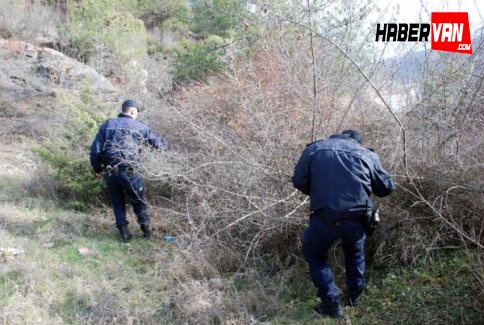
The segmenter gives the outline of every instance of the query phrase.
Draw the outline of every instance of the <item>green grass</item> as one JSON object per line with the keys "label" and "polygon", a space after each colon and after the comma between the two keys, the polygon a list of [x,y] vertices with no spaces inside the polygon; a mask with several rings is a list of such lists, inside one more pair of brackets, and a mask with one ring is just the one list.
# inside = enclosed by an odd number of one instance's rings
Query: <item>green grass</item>
{"label": "green grass", "polygon": [[16,198],[22,197],[26,192],[25,188],[23,188],[23,186],[17,182],[12,178],[8,177],[0,177],[0,197],[4,200],[13,200]]}
{"label": "green grass", "polygon": [[[361,299],[361,305],[357,307],[351,307],[343,305],[344,318],[340,320],[335,320],[317,315],[311,309],[320,302],[315,295],[316,291],[311,282],[308,275],[303,268],[285,279],[281,293],[281,303],[279,308],[273,312],[272,323],[277,324],[428,324],[482,324],[484,320],[482,310],[484,296],[477,280],[471,271],[477,267],[475,261],[476,255],[457,252],[442,253],[429,260],[422,261],[413,266],[404,267],[390,270],[369,270],[367,287]],[[340,289],[344,289],[344,280],[343,276],[337,276],[336,280]]]}
{"label": "green grass", "polygon": [[0,274],[0,305],[6,305],[10,302],[16,291],[18,286],[21,282],[22,276],[19,271],[11,271],[7,273]]}
{"label": "green grass", "polygon": [[[133,230],[135,236],[129,245],[121,243],[117,232],[112,223],[111,216],[100,212],[94,216],[53,207],[46,207],[41,200],[22,194],[24,201],[29,201],[29,205],[17,204],[19,197],[9,190],[1,203],[0,232],[2,239],[1,247],[21,248],[26,253],[0,262],[0,318],[5,323],[57,323],[61,320],[64,324],[93,323],[109,323],[115,320],[120,323],[134,322],[152,324],[154,319],[170,319],[167,300],[163,294],[167,284],[163,273],[159,272],[155,276],[153,271],[159,246],[142,239],[137,228]],[[88,248],[93,254],[84,255],[80,253],[79,248]]]}
{"label": "green grass", "polygon": [[416,324],[438,323],[443,324],[479,324],[484,320],[480,310],[483,296],[479,285],[472,272],[473,266],[473,256],[457,252],[444,254],[439,254],[430,261],[423,261],[414,266],[391,271],[381,278],[376,273],[372,275],[368,289],[363,301],[363,308],[358,311],[357,316],[364,317],[369,314],[379,314],[378,320],[400,324],[411,321]]}

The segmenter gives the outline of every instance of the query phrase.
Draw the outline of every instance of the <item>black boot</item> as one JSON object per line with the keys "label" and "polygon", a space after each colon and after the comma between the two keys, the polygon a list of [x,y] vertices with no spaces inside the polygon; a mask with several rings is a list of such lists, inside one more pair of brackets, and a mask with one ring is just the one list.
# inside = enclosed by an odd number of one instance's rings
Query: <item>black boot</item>
{"label": "black boot", "polygon": [[326,302],[323,302],[314,308],[314,311],[321,315],[326,316],[328,316],[332,318],[339,318],[343,317],[342,307],[341,306],[339,301],[335,301],[330,303]]}
{"label": "black boot", "polygon": [[151,239],[152,235],[152,231],[149,224],[144,224],[140,225],[140,226],[143,233],[143,238],[147,239]]}
{"label": "black boot", "polygon": [[348,305],[351,306],[358,306],[359,304],[360,297],[363,290],[364,289],[353,289],[348,291]]}
{"label": "black boot", "polygon": [[127,243],[132,237],[132,235],[129,230],[127,224],[119,226],[118,227],[123,243]]}

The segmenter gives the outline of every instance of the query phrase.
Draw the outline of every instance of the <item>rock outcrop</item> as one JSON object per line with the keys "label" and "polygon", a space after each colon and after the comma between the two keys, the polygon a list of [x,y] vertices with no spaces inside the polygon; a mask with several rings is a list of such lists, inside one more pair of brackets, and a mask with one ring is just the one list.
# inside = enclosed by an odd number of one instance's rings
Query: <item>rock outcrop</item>
{"label": "rock outcrop", "polygon": [[28,125],[28,117],[34,119],[38,107],[56,107],[56,91],[61,90],[76,93],[83,89],[89,88],[93,92],[104,97],[114,99],[117,95],[117,91],[110,81],[99,74],[93,69],[50,48],[35,46],[25,42],[0,38],[0,134],[25,133],[25,129]]}

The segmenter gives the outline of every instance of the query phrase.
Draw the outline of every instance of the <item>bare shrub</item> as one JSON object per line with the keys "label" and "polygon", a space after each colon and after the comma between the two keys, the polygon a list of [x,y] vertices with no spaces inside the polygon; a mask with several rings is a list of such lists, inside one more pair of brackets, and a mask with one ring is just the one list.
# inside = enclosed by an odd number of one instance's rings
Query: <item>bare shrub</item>
{"label": "bare shrub", "polygon": [[47,45],[48,42],[52,48],[52,42],[56,41],[58,37],[56,30],[56,22],[58,22],[58,15],[54,8],[46,5],[41,0],[19,2],[14,0],[0,0],[0,6],[2,9],[0,12],[0,29],[3,29],[6,36],[21,40],[32,41],[40,45]]}
{"label": "bare shrub", "polygon": [[[452,91],[469,88],[468,95],[454,96],[443,90],[445,109],[440,109],[439,91],[424,96],[413,111],[408,105],[416,96],[410,93],[407,106],[396,109],[384,101],[384,87],[378,89],[377,84],[387,85],[388,72],[378,70],[379,61],[371,62],[367,69],[362,69],[348,52],[334,50],[336,45],[322,38],[315,38],[315,66],[308,65],[310,46],[306,38],[300,37],[304,30],[292,29],[288,24],[276,19],[272,23],[280,28],[267,33],[264,44],[249,56],[235,55],[232,59],[231,74],[210,79],[208,83],[180,89],[173,101],[167,104],[170,113],[158,124],[172,137],[172,147],[178,156],[165,154],[152,158],[159,163],[147,166],[151,172],[149,185],[169,195],[157,202],[154,209],[164,215],[163,224],[182,237],[210,238],[210,258],[215,270],[244,270],[248,267],[266,265],[273,256],[285,261],[291,254],[298,254],[300,233],[307,221],[307,199],[293,189],[290,180],[295,163],[305,144],[350,127],[360,128],[367,137],[367,142],[382,158],[383,164],[397,179],[399,190],[392,198],[376,201],[384,210],[384,222],[377,235],[369,240],[370,260],[380,265],[411,264],[441,248],[481,244],[482,225],[479,220],[482,191],[478,173],[480,150],[478,132],[482,114],[478,108],[482,98],[480,78],[467,79],[456,67],[466,62],[449,60],[450,70],[443,71],[435,70],[430,79],[441,80],[443,84],[432,85],[435,89],[445,89],[449,75],[453,80]],[[230,262],[223,258],[216,258],[227,254]],[[425,89],[420,89],[417,94],[425,94]],[[422,79],[422,88],[429,83]],[[470,59],[468,69],[475,63]]]}
{"label": "bare shrub", "polygon": [[59,184],[54,181],[50,175],[50,172],[47,166],[41,165],[36,169],[36,173],[26,182],[26,188],[28,188],[30,193],[35,196],[42,196],[48,198],[58,198],[57,193],[60,191]]}
{"label": "bare shrub", "polygon": [[[482,51],[477,43],[475,56],[469,59],[465,57],[431,52],[426,58],[418,82],[413,85],[418,95],[413,106],[403,109],[399,114],[405,128],[404,144],[397,142],[393,147],[384,136],[383,145],[387,148],[385,156],[395,168],[400,190],[392,199],[392,207],[384,207],[384,215],[388,216],[376,240],[371,240],[375,262],[385,265],[401,262],[412,264],[422,257],[427,258],[442,249],[476,249],[481,251],[483,247],[482,200],[482,178],[479,171],[482,167],[481,157],[483,152],[481,139],[483,115],[481,107],[484,96],[482,85],[482,76],[476,68],[482,60]],[[383,124],[377,124],[378,129],[395,135],[400,141],[403,137]],[[403,165],[401,150],[392,150],[396,147],[405,150],[406,161]]]}
{"label": "bare shrub", "polygon": [[[367,121],[364,101],[352,108],[357,113],[344,117],[347,104],[343,88],[335,86],[343,79],[329,80],[318,74],[324,93],[316,97],[318,109],[314,113],[311,92],[311,71],[304,63],[304,51],[296,50],[305,46],[298,38],[286,40],[283,33],[276,35],[251,57],[236,57],[233,63],[233,75],[215,78],[206,84],[180,90],[168,112],[158,124],[172,139],[172,150],[178,153],[148,154],[145,174],[151,180],[147,185],[169,195],[153,208],[165,215],[164,222],[172,217],[175,225],[168,226],[182,236],[197,232],[196,238],[211,238],[213,246],[209,250],[217,253],[209,257],[219,270],[230,270],[230,264],[242,270],[251,265],[265,263],[265,256],[280,256],[283,260],[298,248],[299,235],[307,220],[306,199],[293,189],[290,180],[295,162],[306,143],[311,142],[312,135],[327,136],[347,126],[364,126]],[[343,58],[332,50],[330,46],[323,46],[321,55],[330,59],[319,63],[326,68],[338,71],[344,67]],[[231,263],[220,257],[228,254]]]}
{"label": "bare shrub", "polygon": [[[481,216],[483,212],[481,203],[483,191],[481,174],[483,146],[481,139],[482,125],[484,117],[481,107],[484,99],[484,89],[482,89],[482,76],[472,76],[473,61],[465,61],[449,56],[443,56],[439,65],[440,69],[433,76],[433,83],[427,82],[427,87],[436,89],[407,114],[406,120],[409,126],[410,151],[413,168],[412,172],[419,176],[414,183],[421,195],[419,204],[430,203],[426,205],[439,217],[438,222],[443,224],[443,228],[450,232],[443,237],[456,240],[454,244],[470,242],[483,248]],[[478,52],[475,58],[477,63],[482,53]],[[466,73],[471,74],[470,78]]]}

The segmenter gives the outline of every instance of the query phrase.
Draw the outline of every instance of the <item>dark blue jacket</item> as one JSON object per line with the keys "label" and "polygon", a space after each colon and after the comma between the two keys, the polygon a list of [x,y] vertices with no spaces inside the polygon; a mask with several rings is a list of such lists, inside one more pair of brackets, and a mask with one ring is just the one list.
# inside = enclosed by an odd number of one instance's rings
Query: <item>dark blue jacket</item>
{"label": "dark blue jacket", "polygon": [[139,168],[141,163],[140,157],[142,145],[147,145],[157,149],[166,146],[166,141],[156,135],[144,124],[135,120],[128,115],[121,113],[117,118],[109,119],[102,124],[90,148],[90,160],[92,167],[96,173],[102,172],[104,166],[110,165],[113,166],[129,166]]}
{"label": "dark blue jacket", "polygon": [[371,192],[380,197],[389,195],[395,188],[394,182],[390,175],[381,166],[378,155],[369,149],[362,146],[355,140],[345,135],[333,135],[328,140],[314,142],[306,147],[296,166],[292,179],[294,187],[298,189],[305,194],[310,195],[310,211],[317,211],[324,215],[333,216],[356,213],[363,211],[372,204],[370,198]]}

